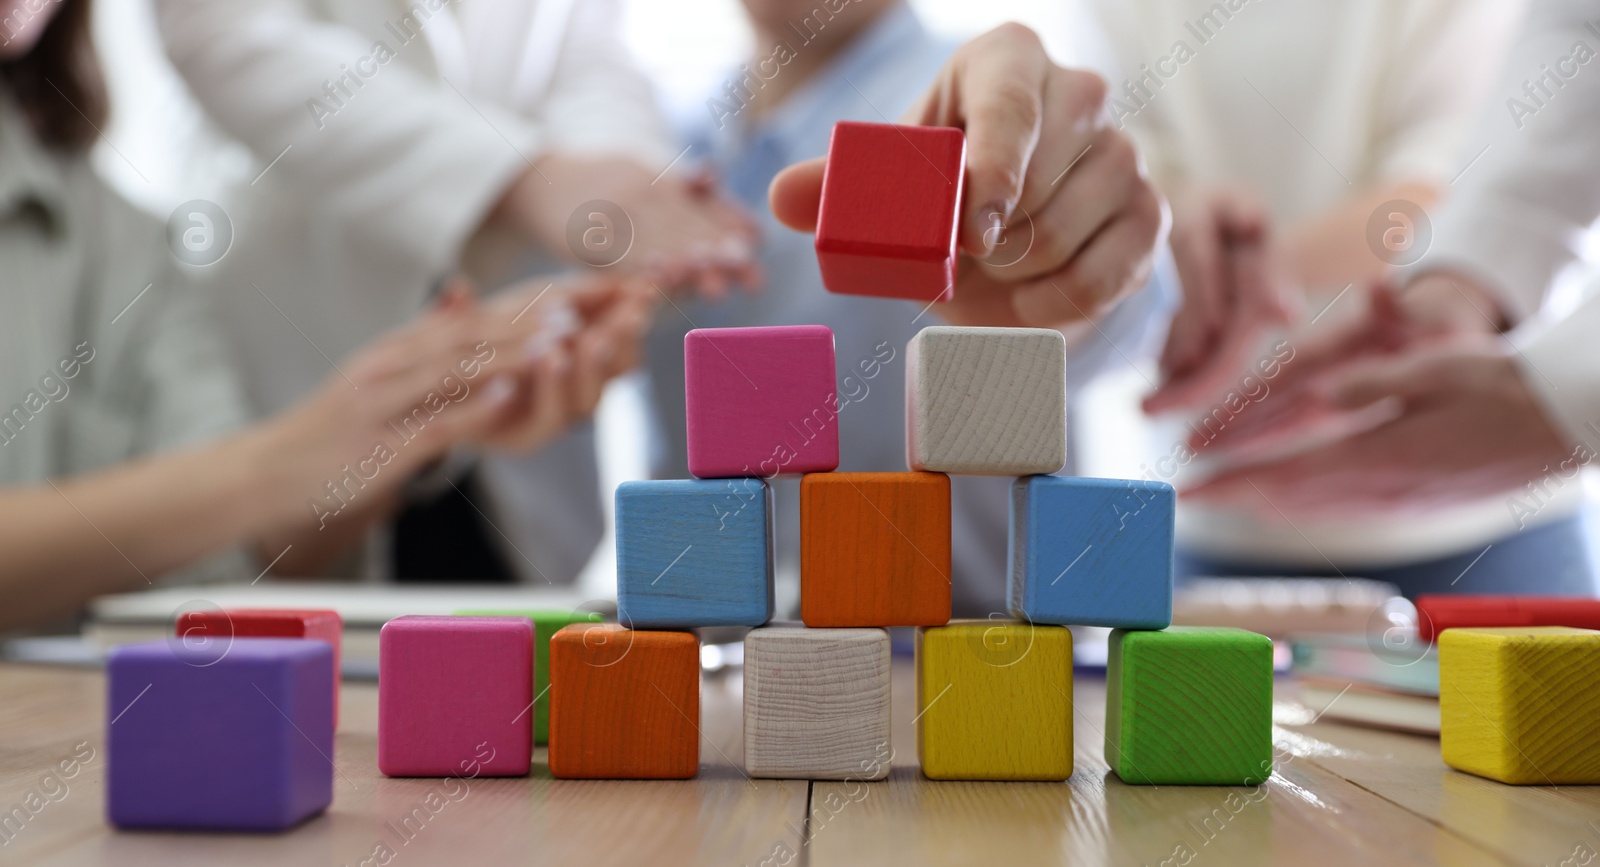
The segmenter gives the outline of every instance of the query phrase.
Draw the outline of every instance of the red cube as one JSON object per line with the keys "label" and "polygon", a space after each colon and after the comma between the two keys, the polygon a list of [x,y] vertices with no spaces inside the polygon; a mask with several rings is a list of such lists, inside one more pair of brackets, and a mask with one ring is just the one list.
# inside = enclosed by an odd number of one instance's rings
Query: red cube
{"label": "red cube", "polygon": [[947,301],[952,297],[956,266],[959,214],[965,167],[965,135],[956,128],[907,126],[843,121],[835,124],[826,163],[815,241],[824,286],[833,293],[910,299],[924,302]]}
{"label": "red cube", "polygon": [[1451,628],[1558,626],[1600,630],[1600,600],[1580,597],[1455,594],[1425,594],[1417,597],[1419,639],[1434,643],[1441,631]]}
{"label": "red cube", "polygon": [[[334,697],[333,702],[335,727],[338,719],[342,621],[337,611],[329,610],[239,608],[182,612],[177,620],[176,635],[189,650],[199,650],[209,658],[219,658],[226,653],[233,637],[309,638],[327,642],[332,649]],[[213,640],[219,642],[207,648],[203,644]]]}

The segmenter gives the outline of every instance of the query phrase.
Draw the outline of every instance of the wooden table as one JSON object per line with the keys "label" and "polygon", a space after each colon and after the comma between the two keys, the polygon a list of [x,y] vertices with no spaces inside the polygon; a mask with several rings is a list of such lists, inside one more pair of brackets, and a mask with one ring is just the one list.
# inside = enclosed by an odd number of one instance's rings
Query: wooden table
{"label": "wooden table", "polygon": [[[279,835],[117,832],[103,821],[104,676],[88,670],[0,665],[0,810],[8,811],[34,789],[55,795],[22,826],[5,829],[0,864],[451,864],[811,865],[920,864],[1108,864],[1189,865],[1446,863],[1454,865],[1582,863],[1600,850],[1600,787],[1509,787],[1449,770],[1440,761],[1437,740],[1312,721],[1315,712],[1292,701],[1293,683],[1280,681],[1275,738],[1281,757],[1276,775],[1260,788],[1127,786],[1109,773],[1102,756],[1104,681],[1080,676],[1075,691],[1076,773],[1068,783],[949,783],[924,780],[916,770],[910,663],[896,659],[894,772],[877,783],[746,780],[740,769],[740,676],[708,678],[703,687],[701,774],[683,782],[556,781],[545,771],[540,749],[531,778],[470,781],[457,801],[435,796],[436,812],[423,805],[430,793],[449,794],[436,779],[386,779],[376,772],[376,687],[346,683],[336,753],[335,801],[327,814]],[[63,789],[44,781],[48,770],[84,742],[96,754]]]}

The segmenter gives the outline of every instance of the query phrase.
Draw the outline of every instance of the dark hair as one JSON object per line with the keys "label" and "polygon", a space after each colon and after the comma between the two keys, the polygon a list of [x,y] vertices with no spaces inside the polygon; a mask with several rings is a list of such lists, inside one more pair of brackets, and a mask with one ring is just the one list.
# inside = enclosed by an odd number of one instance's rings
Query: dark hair
{"label": "dark hair", "polygon": [[0,64],[0,79],[8,87],[37,137],[47,146],[70,151],[82,151],[92,143],[105,123],[108,112],[108,96],[90,33],[90,0],[58,0],[61,6],[33,49],[25,56]]}

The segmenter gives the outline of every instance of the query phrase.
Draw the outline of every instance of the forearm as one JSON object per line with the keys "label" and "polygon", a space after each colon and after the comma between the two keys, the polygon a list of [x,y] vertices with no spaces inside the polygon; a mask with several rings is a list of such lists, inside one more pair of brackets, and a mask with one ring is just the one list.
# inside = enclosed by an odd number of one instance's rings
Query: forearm
{"label": "forearm", "polygon": [[86,476],[0,492],[0,578],[0,596],[9,601],[0,611],[0,630],[67,614],[97,594],[146,587],[155,578],[275,525],[294,520],[288,500],[265,492],[259,430],[199,447],[158,456]]}
{"label": "forearm", "polygon": [[353,502],[335,518],[322,523],[307,507],[304,520],[281,528],[262,537],[258,543],[257,550],[262,563],[269,564],[271,575],[280,578],[328,578],[330,570],[347,554],[362,542],[374,525],[392,516],[401,501],[396,492],[381,492],[368,499]]}
{"label": "forearm", "polygon": [[[1287,227],[1282,236],[1285,263],[1297,284],[1313,290],[1326,289],[1337,290],[1350,283],[1364,283],[1382,274],[1391,263],[1375,252],[1367,236],[1367,225],[1375,210],[1390,200],[1404,200],[1426,209],[1437,199],[1438,191],[1433,185],[1419,182],[1402,182],[1381,186],[1350,196],[1331,208],[1303,219]],[[1412,234],[1413,243],[1421,240]]]}

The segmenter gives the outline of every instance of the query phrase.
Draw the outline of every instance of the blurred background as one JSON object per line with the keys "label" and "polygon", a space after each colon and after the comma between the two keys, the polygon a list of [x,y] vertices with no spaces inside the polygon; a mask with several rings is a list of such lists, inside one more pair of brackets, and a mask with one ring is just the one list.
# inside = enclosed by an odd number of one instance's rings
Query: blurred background
{"label": "blurred background", "polygon": [[[1116,3],[1109,0],[911,0],[909,10],[932,35],[917,64],[944,57],[955,44],[1009,20],[1032,26],[1057,64],[1095,70],[1109,82],[1110,115],[1140,146],[1152,178],[1173,202],[1178,256],[1197,199],[1212,218],[1239,189],[1277,233],[1269,256],[1293,261],[1299,326],[1239,339],[1234,390],[1253,388],[1249,361],[1313,330],[1364,317],[1366,285],[1429,254],[1430,219],[1460,181],[1490,170],[1510,148],[1499,104],[1506,100],[1518,131],[1517,99],[1528,101],[1528,119],[1563,94],[1538,95],[1539,57],[1559,64],[1568,46],[1536,42],[1502,70],[1526,8],[1521,1],[1450,0],[1286,6],[1269,3]],[[1469,572],[1492,584],[1512,574],[1558,571],[1589,577],[1581,534],[1597,535],[1595,472],[1587,470],[1544,501],[1514,488],[1498,496],[1463,496],[1399,518],[1373,513],[1275,523],[1210,505],[1179,506],[1179,577],[1201,574],[1380,574],[1410,593],[1410,576],[1428,587],[1454,587]],[[183,202],[236,203],[290,152],[253,152],[220,129],[167,57],[153,0],[122,0],[95,5],[92,32],[109,88],[110,118],[89,150],[94,171],[149,216],[166,223]],[[583,565],[541,558],[543,542],[566,533],[582,551],[582,532],[562,522],[590,506],[517,501],[518,492],[552,484],[492,456],[484,461],[479,530],[524,585],[533,573],[578,574],[578,591],[590,598],[613,598],[617,588],[610,492],[623,480],[677,475],[658,453],[681,450],[661,402],[682,404],[682,385],[657,356],[607,386],[592,430],[599,473],[568,478],[603,515],[606,530]],[[1071,387],[1070,473],[1186,482],[1189,470],[1159,469],[1207,415],[1146,413],[1151,390],[1181,377],[1161,354],[1167,326],[1184,293],[1170,249],[1162,247],[1153,278],[1111,318],[1065,328],[1082,364]],[[809,3],[623,0],[616,29],[674,134],[671,150],[638,149],[640,165],[686,173],[705,161],[707,121],[720,127],[715,101],[760,50],[750,13],[775,21],[816,12]],[[395,304],[323,359],[308,353],[331,332],[311,298],[230,323],[232,342],[271,341],[294,348],[283,383],[325,376],[329,363],[422,306]],[[815,265],[808,240],[774,225],[761,192],[778,164],[756,167],[738,196],[763,236],[767,270],[796,285],[809,281]],[[956,569],[979,575],[983,588],[956,608],[1001,609],[1003,497],[967,496],[974,528],[989,532],[982,556],[964,564],[959,530]],[[1581,256],[1559,268],[1539,302],[1496,326],[1561,318],[1578,303],[1598,247],[1593,233],[1568,239]],[[689,308],[701,325],[826,321],[799,301],[781,308],[718,303],[713,292]],[[327,576],[389,580],[395,529],[388,525]],[[246,361],[246,388],[255,414],[273,413],[305,393],[302,384],[265,389]],[[847,76],[824,114],[887,120]],[[899,105],[909,101],[931,75],[896,58],[874,74],[893,79]],[[387,253],[348,243],[349,265],[379,283],[387,279]],[[779,601],[792,607],[797,583],[792,545],[779,535]],[[556,441],[545,461],[576,466],[591,447]],[[860,38],[882,40],[911,17],[895,7]],[[865,463],[899,470],[895,431]],[[1524,528],[1565,532],[1562,552],[1545,561],[1528,553],[1556,549]],[[840,334],[840,359],[862,351],[853,341],[900,333],[894,330]],[[787,157],[806,157],[830,122],[815,122]],[[879,420],[898,415],[898,385],[868,411]],[[828,314],[871,322],[887,308],[862,304]],[[205,18],[206,3],[171,3],[173,21]],[[565,118],[603,127],[611,107],[599,104]],[[552,274],[558,266],[547,261],[518,261],[510,275]],[[470,107],[491,100],[442,76]],[[1505,90],[1520,68],[1533,78],[1520,90]],[[683,336],[666,327],[652,339],[668,346]],[[839,69],[871,62],[842,50]],[[1386,245],[1402,221],[1404,250]],[[370,23],[398,9],[373,4]],[[186,45],[191,57],[217,46]],[[231,119],[248,127],[251,107]],[[316,243],[344,244],[334,233]]]}
{"label": "blurred background", "polygon": [[[260,162],[209,124],[185,85],[166,60],[148,0],[99,3],[94,30],[111,89],[113,119],[92,154],[95,166],[121,193],[163,220],[180,201],[221,197],[260,169]],[[668,4],[643,0],[625,0],[624,38],[668,115],[680,123],[704,122],[707,93],[715,93],[753,49],[752,31],[738,0],[686,0]],[[1151,461],[1170,450],[1178,423],[1153,423],[1139,410],[1138,401],[1157,378],[1153,353],[1113,364],[1079,394],[1073,437],[1080,475],[1141,478]],[[910,4],[931,30],[959,40],[1005,21],[1019,21],[1036,29],[1057,62],[1097,69],[1115,84],[1126,80],[1092,9],[1074,0],[915,0]],[[615,551],[609,531],[611,500],[608,494],[619,480],[649,477],[645,440],[636,434],[646,426],[638,375],[613,382],[597,416],[601,497],[609,527],[579,581],[596,598],[614,593]],[[1256,108],[1261,134],[1271,136],[1278,148],[1303,149],[1311,144],[1264,97]],[[1480,133],[1462,149],[1458,163],[1465,169],[1483,137]],[[1590,471],[1584,481],[1590,502],[1600,489]],[[1312,107],[1289,106],[1296,116]]]}
{"label": "blurred background", "polygon": [[[101,2],[95,9],[95,34],[111,90],[113,120],[92,154],[96,168],[125,196],[163,221],[178,204],[195,198],[217,200],[261,170],[261,163],[212,125],[164,54],[150,1]],[[678,123],[704,119],[706,94],[715,92],[753,48],[751,28],[739,0],[698,0],[669,4],[639,0],[625,0],[624,39],[655,88],[664,111]],[[970,37],[1005,21],[1020,21],[1036,29],[1057,61],[1110,72],[1115,66],[1089,8],[1058,0],[1002,0],[977,4],[955,0],[920,0],[911,4],[933,32],[954,39]],[[615,548],[610,532],[611,492],[619,481],[649,477],[646,444],[636,433],[644,427],[639,376],[614,381],[596,417],[601,461],[601,499],[609,528],[579,580],[597,598],[615,594]],[[1112,371],[1084,398],[1096,401],[1096,427],[1084,434],[1082,455],[1097,476],[1136,476],[1145,451],[1139,444],[1145,426],[1137,407],[1136,391],[1148,387],[1138,373]]]}

